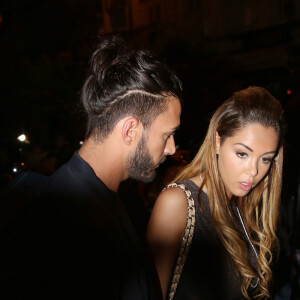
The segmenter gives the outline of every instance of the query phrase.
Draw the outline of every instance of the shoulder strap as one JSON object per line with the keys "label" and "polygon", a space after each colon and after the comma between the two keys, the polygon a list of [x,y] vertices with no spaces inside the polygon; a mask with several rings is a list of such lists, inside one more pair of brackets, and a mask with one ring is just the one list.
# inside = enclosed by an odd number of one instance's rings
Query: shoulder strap
{"label": "shoulder strap", "polygon": [[174,187],[178,187],[182,189],[185,193],[187,198],[188,210],[187,221],[186,226],[182,240],[177,258],[175,267],[173,272],[168,295],[168,300],[172,300],[174,297],[184,266],[192,240],[194,232],[195,218],[195,206],[193,197],[191,195],[191,191],[186,188],[184,184],[172,183],[165,187],[164,190],[168,188]]}

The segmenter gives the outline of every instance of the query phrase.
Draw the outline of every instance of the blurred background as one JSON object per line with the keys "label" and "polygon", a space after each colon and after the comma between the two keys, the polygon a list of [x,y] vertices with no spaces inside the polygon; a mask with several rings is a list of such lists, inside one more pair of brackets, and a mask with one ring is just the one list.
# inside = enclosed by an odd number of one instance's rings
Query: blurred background
{"label": "blurred background", "polygon": [[[120,191],[139,233],[143,236],[148,217],[156,197],[163,185],[184,165],[192,159],[203,139],[211,116],[216,108],[235,91],[251,85],[263,86],[279,99],[284,107],[288,125],[282,199],[282,218],[280,230],[281,251],[275,283],[276,299],[300,299],[299,292],[300,242],[299,205],[300,185],[299,159],[300,55],[300,1],[293,0],[53,0],[0,0],[0,186],[2,191],[8,186],[25,180],[32,191],[61,165],[69,159],[74,151],[79,148],[84,136],[85,120],[79,101],[80,88],[84,80],[89,58],[100,34],[113,32],[122,35],[133,47],[148,48],[154,51],[175,70],[183,82],[184,94],[184,104],[181,129],[176,135],[177,153],[162,166],[154,183],[146,185],[129,180],[121,186]],[[0,213],[2,225],[8,222],[10,215],[24,206],[26,202],[23,198],[17,205],[1,201]]]}

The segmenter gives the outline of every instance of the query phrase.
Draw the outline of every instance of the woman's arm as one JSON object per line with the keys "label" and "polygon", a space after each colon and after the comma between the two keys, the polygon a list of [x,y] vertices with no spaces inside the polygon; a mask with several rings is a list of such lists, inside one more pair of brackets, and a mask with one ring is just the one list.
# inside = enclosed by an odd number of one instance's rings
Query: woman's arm
{"label": "woman's arm", "polygon": [[147,237],[150,248],[154,261],[159,278],[164,300],[167,296],[167,291],[172,271],[184,233],[186,224],[188,210],[186,194],[179,188],[173,187],[175,188],[169,188],[163,191],[158,197],[155,203],[148,226]]}

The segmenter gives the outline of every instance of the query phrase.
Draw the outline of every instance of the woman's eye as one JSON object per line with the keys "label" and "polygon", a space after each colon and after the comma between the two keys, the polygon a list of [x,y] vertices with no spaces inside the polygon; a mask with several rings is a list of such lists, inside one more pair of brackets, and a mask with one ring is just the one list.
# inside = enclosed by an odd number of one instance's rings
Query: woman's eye
{"label": "woman's eye", "polygon": [[236,155],[240,158],[246,158],[247,157],[247,153],[243,152],[237,152]]}
{"label": "woman's eye", "polygon": [[264,164],[269,164],[274,160],[271,158],[264,158],[264,157],[261,159]]}

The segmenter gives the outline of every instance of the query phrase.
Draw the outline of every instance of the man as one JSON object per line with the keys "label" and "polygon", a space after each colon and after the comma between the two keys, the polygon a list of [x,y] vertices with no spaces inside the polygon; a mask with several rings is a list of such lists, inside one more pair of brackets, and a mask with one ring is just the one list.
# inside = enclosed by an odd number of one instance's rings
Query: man
{"label": "man", "polygon": [[129,177],[147,182],[151,181],[155,175],[155,169],[165,160],[166,156],[175,153],[174,134],[180,123],[181,103],[180,105],[181,83],[168,67],[147,51],[128,51],[121,38],[111,36],[102,39],[92,56],[88,75],[82,89],[81,97],[87,116],[87,129],[86,138],[81,148],[73,156],[70,161],[52,175],[40,195],[33,213],[26,225],[22,227],[21,260],[25,262],[17,277],[23,276],[22,293],[30,298],[49,299],[157,299],[151,277],[138,244],[135,232],[123,207],[116,194],[120,183]]}

